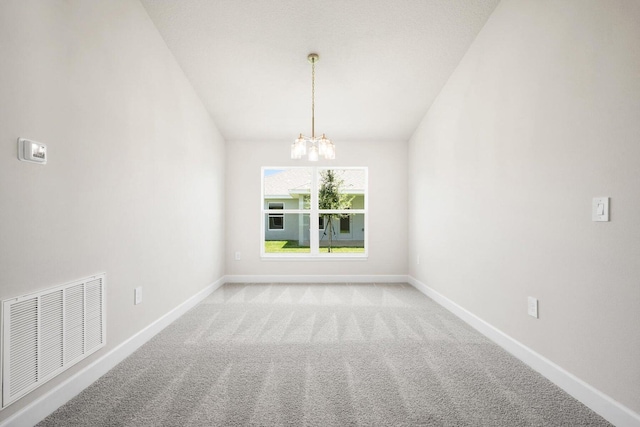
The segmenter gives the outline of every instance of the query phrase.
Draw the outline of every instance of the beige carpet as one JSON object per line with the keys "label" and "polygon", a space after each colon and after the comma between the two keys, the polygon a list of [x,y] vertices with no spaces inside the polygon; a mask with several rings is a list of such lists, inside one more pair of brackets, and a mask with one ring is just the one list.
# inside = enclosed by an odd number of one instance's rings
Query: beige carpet
{"label": "beige carpet", "polygon": [[409,285],[351,284],[226,284],[95,383],[38,425],[45,426],[300,426],[604,426],[610,424],[410,286]]}

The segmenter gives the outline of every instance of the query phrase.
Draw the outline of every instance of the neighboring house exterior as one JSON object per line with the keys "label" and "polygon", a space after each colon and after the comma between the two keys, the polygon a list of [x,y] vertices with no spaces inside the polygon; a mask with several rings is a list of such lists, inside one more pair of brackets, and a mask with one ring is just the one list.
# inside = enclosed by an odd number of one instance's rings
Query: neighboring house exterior
{"label": "neighboring house exterior", "polygon": [[[311,174],[309,169],[301,168],[292,168],[272,173],[264,177],[264,208],[270,212],[265,216],[265,240],[287,240],[298,241],[299,246],[305,246],[309,245],[310,215],[305,213],[283,214],[277,211],[284,209],[309,209],[309,199],[311,183]],[[344,181],[340,191],[354,197],[351,204],[351,209],[365,209],[365,201],[366,173],[364,169],[336,169],[336,175]],[[333,219],[333,241],[341,241],[344,245],[348,242],[355,244],[363,242],[365,223],[363,214],[354,214],[338,219]],[[329,238],[326,218],[319,218],[319,237],[321,246],[325,246]]]}

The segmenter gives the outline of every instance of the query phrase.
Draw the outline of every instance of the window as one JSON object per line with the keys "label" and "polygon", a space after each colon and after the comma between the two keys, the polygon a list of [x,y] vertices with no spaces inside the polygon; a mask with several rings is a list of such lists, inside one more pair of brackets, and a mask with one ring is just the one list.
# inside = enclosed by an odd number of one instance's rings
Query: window
{"label": "window", "polygon": [[355,168],[297,167],[290,168],[262,167],[262,173],[261,252],[263,257],[299,257],[304,258],[359,257],[367,257],[367,168]]}
{"label": "window", "polygon": [[341,217],[340,218],[340,233],[343,234],[350,233],[350,217],[348,216],[343,216]]}
{"label": "window", "polygon": [[[269,220],[268,225],[268,230],[284,230],[284,215],[280,213],[276,214],[270,212],[268,219]],[[284,203],[280,202],[269,202],[268,205],[269,210],[284,210]]]}

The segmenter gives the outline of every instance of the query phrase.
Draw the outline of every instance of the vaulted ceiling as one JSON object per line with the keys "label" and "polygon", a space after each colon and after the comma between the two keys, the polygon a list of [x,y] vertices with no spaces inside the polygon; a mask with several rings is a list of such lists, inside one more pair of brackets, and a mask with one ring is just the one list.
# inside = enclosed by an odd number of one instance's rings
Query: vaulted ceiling
{"label": "vaulted ceiling", "polygon": [[311,131],[311,66],[306,56],[313,51],[321,56],[316,68],[316,134],[324,132],[336,142],[343,140],[408,140],[433,101],[500,0],[145,0],[141,0],[160,33],[202,100],[226,140],[293,140],[300,132],[309,135]]}

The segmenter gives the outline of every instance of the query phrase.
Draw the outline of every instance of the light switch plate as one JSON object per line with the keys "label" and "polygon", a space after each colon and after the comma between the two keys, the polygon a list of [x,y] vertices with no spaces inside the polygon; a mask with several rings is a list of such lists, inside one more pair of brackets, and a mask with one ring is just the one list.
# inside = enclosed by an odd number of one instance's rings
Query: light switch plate
{"label": "light switch plate", "polygon": [[134,289],[134,305],[137,305],[141,303],[142,301],[142,287],[138,287]]}
{"label": "light switch plate", "polygon": [[592,203],[592,221],[599,222],[609,222],[609,197],[594,197]]}

